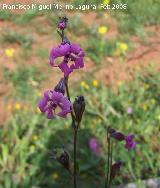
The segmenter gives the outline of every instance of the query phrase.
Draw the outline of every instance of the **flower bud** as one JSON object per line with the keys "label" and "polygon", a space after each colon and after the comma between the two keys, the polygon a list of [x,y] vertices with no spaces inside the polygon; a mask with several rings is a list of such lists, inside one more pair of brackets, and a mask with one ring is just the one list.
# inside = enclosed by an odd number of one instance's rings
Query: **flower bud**
{"label": "flower bud", "polygon": [[77,122],[80,123],[83,115],[84,109],[85,111],[85,100],[83,96],[78,96],[75,100],[73,104],[74,114],[75,112],[75,117]]}
{"label": "flower bud", "polygon": [[69,154],[62,148],[58,148],[54,150],[54,154],[55,158],[59,163],[63,165],[65,169],[69,170],[70,168],[69,158]]}
{"label": "flower bud", "polygon": [[65,91],[65,83],[64,78],[61,78],[61,79],[54,89],[54,91],[61,93],[64,95]]}
{"label": "flower bud", "polygon": [[114,178],[120,170],[120,168],[123,164],[123,162],[122,161],[118,161],[114,163],[111,168],[111,178],[114,179]]}
{"label": "flower bud", "polygon": [[119,141],[123,141],[125,139],[125,135],[123,133],[119,132],[113,132],[112,134],[111,132],[111,137],[112,137]]}
{"label": "flower bud", "polygon": [[61,30],[64,30],[67,26],[68,18],[66,17],[60,17],[59,20],[58,24],[58,28]]}
{"label": "flower bud", "polygon": [[112,128],[109,127],[108,130],[109,133],[112,134],[116,132],[116,130]]}

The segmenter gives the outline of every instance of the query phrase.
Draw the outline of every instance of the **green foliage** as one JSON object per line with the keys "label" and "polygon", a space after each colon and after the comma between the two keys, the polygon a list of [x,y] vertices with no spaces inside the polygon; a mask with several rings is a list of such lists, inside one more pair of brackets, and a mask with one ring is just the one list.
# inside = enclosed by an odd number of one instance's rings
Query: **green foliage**
{"label": "green foliage", "polygon": [[20,45],[25,48],[31,48],[31,47],[33,43],[33,39],[31,35],[24,35],[17,33],[17,32],[6,29],[4,30],[3,30],[1,38],[2,43],[3,42],[12,43],[16,43]]}
{"label": "green foliage", "polygon": [[13,17],[12,16],[11,12],[7,10],[0,10],[0,20],[5,21],[5,20],[8,21],[12,20]]}
{"label": "green foliage", "polygon": [[47,58],[48,56],[48,49],[42,47],[38,47],[40,48],[37,48],[36,53],[36,55],[43,59]]}
{"label": "green foliage", "polygon": [[[157,177],[160,166],[159,159],[159,149],[158,145],[160,137],[159,136],[160,123],[159,94],[160,87],[159,86],[160,76],[149,66],[150,71],[146,70],[147,74],[135,74],[134,77],[135,80],[130,83],[124,83],[118,86],[117,91],[107,88],[99,82],[95,85],[91,80],[87,80],[88,87],[80,86],[75,87],[80,88],[85,97],[87,102],[85,115],[80,129],[78,140],[78,147],[79,181],[79,185],[88,188],[89,186],[94,187],[103,185],[104,162],[106,150],[106,133],[105,128],[106,122],[118,130],[126,134],[131,133],[135,133],[135,138],[138,144],[136,150],[129,152],[124,149],[124,143],[113,143],[114,150],[113,155],[113,161],[121,159],[125,162],[120,174],[113,183],[116,185],[122,182],[125,183],[153,177]],[[17,110],[14,115],[6,125],[0,131],[0,139],[4,141],[0,143],[0,166],[2,170],[0,172],[2,178],[0,180],[4,188],[17,187],[26,188],[30,186],[37,186],[50,188],[59,186],[69,188],[72,182],[69,175],[58,162],[51,158],[53,148],[60,146],[64,146],[69,152],[72,160],[72,132],[70,124],[70,118],[64,121],[59,119],[49,121],[42,115],[36,111],[37,102],[39,99],[35,91],[29,88],[32,95],[29,106],[29,111],[25,111],[25,103],[20,111]],[[27,71],[21,69],[15,74],[7,73],[7,75],[15,85],[18,94],[20,92],[19,87],[27,88],[27,80],[35,75],[34,70]],[[102,147],[103,152],[100,157],[94,155],[88,146],[88,140],[93,137],[97,137]],[[127,114],[127,107],[132,107],[133,111],[132,115]],[[76,93],[71,91],[75,97],[80,91],[76,88]],[[58,179],[55,178],[55,174],[58,174]],[[29,93],[29,90],[22,93]]]}
{"label": "green foliage", "polygon": [[33,89],[39,87],[39,82],[43,79],[45,78],[45,73],[44,75],[40,74],[40,71],[39,71],[34,67],[33,66],[29,68],[28,68],[24,66],[20,66],[15,72],[10,70],[6,69],[4,73],[5,77],[12,83],[15,90],[14,91],[16,97],[21,97],[22,99],[29,96],[31,97],[32,95]]}
{"label": "green foliage", "polygon": [[113,0],[112,3],[124,4],[124,2],[127,6],[127,9],[125,10],[120,10],[112,11],[114,15],[117,19],[119,23],[119,28],[121,32],[126,33],[126,32],[131,33],[136,33],[136,31],[138,27],[142,27],[145,25],[149,25],[158,24],[160,23],[160,19],[159,15],[160,9],[159,2],[156,0],[141,0],[139,1],[133,0],[130,2],[129,2],[126,0]]}
{"label": "green foliage", "polygon": [[38,16],[38,11],[39,13],[38,9],[33,9],[35,10],[28,10],[21,14],[17,17],[16,16],[15,23],[16,23],[20,25],[26,25],[27,24],[37,16]]}
{"label": "green foliage", "polygon": [[116,42],[112,40],[105,40],[101,38],[97,37],[93,38],[91,38],[86,45],[87,46],[86,49],[87,54],[91,59],[94,63],[101,63],[101,62],[104,58],[104,57],[108,56],[112,56],[114,52],[116,49]]}

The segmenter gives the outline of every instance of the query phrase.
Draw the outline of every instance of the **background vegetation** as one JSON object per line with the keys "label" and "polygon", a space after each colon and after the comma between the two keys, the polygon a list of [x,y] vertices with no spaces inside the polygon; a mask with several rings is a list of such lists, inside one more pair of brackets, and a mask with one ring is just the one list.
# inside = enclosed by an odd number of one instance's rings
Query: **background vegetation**
{"label": "background vegetation", "polygon": [[[127,10],[122,10],[78,12],[65,12],[69,18],[69,22],[67,34],[71,41],[79,43],[86,50],[86,67],[82,73],[78,72],[73,74],[70,81],[72,100],[80,93],[84,95],[87,101],[86,110],[79,134],[78,152],[79,172],[79,187],[90,188],[102,187],[104,175],[104,165],[106,149],[106,135],[105,124],[108,123],[117,129],[126,133],[134,133],[137,144],[135,151],[129,152],[124,152],[122,143],[114,145],[116,151],[113,154],[113,161],[122,159],[124,163],[121,172],[113,183],[115,185],[124,184],[135,181],[140,188],[144,187],[140,180],[152,178],[156,178],[160,176],[160,149],[159,145],[160,135],[160,89],[159,58],[155,59],[152,51],[157,52],[160,48],[158,38],[160,19],[159,15],[160,7],[158,0],[133,0],[129,2],[125,0],[111,0],[109,4],[118,3],[127,3]],[[56,32],[56,23],[59,16],[65,14],[60,11],[46,11],[30,10],[20,13],[0,10],[0,27],[1,32],[0,41],[1,42],[0,49],[0,101],[1,108],[0,115],[0,188],[36,188],[71,187],[71,180],[69,174],[56,161],[51,158],[51,151],[58,146],[65,146],[70,153],[72,159],[72,132],[70,124],[70,118],[64,121],[58,119],[49,121],[42,115],[37,107],[37,103],[46,88],[53,88],[60,77],[61,73],[50,68],[48,62],[49,51],[52,46],[57,45],[60,40]],[[102,148],[102,152],[100,156],[96,156],[90,149],[88,145],[89,141],[92,137],[96,137]],[[132,113],[128,115],[127,111],[128,107],[132,108]],[[89,1],[90,4],[97,3],[94,1]],[[87,1],[81,1],[82,5]],[[75,6],[78,1],[73,2],[74,2]]]}

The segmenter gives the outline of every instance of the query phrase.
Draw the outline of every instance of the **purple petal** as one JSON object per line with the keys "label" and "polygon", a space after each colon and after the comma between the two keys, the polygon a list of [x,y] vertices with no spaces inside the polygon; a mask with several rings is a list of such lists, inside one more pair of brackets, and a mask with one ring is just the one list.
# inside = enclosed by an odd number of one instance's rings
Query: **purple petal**
{"label": "purple petal", "polygon": [[66,44],[62,44],[55,48],[52,48],[50,52],[50,65],[52,66],[56,66],[54,65],[54,61],[57,57],[61,57],[64,56],[68,54],[70,50],[70,46],[67,42]]}
{"label": "purple petal", "polygon": [[62,101],[61,101],[63,105],[62,104],[62,109],[65,110],[70,110],[71,108],[71,103],[68,99],[67,97],[63,97]]}
{"label": "purple petal", "polygon": [[54,91],[52,95],[52,98],[53,102],[57,104],[60,103],[61,99],[63,98],[63,94],[59,92]]}
{"label": "purple petal", "polygon": [[59,116],[63,118],[66,118],[67,114],[70,113],[70,110],[63,110],[57,114]]}
{"label": "purple petal", "polygon": [[129,135],[125,137],[125,140],[128,142],[133,140],[134,139],[134,135],[133,134],[129,134]]}
{"label": "purple petal", "polygon": [[54,113],[53,115],[53,110],[52,109],[48,109],[47,113],[47,117],[48,119],[52,119],[55,118]]}
{"label": "purple petal", "polygon": [[46,109],[47,101],[45,97],[44,97],[38,102],[38,106],[42,113],[43,111],[43,113],[46,111],[45,107]]}
{"label": "purple petal", "polygon": [[83,58],[81,57],[80,57],[76,59],[75,64],[75,69],[83,68],[84,66]]}
{"label": "purple petal", "polygon": [[44,92],[44,97],[47,99],[45,100],[50,100],[53,92],[52,90],[48,90]]}
{"label": "purple petal", "polygon": [[72,44],[70,47],[70,52],[75,54],[79,54],[81,50],[81,49],[78,44]]}
{"label": "purple petal", "polygon": [[64,74],[64,76],[67,76],[72,72],[74,71],[72,69],[68,67],[67,63],[63,62],[59,65],[59,67]]}

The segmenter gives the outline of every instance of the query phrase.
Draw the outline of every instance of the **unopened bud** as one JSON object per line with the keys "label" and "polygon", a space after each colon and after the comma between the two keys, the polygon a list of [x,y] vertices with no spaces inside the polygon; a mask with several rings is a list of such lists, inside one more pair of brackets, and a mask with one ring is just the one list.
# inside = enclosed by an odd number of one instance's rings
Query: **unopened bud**
{"label": "unopened bud", "polygon": [[112,137],[119,141],[123,141],[125,139],[125,135],[123,133],[119,132],[113,132],[112,134],[111,132],[111,137]]}
{"label": "unopened bud", "polygon": [[65,169],[69,170],[70,168],[69,158],[69,154],[66,152],[68,151],[66,151],[62,148],[57,148],[59,149],[55,149],[54,152],[55,158],[59,163],[63,165]]}
{"label": "unopened bud", "polygon": [[58,28],[61,30],[64,30],[67,26],[68,18],[66,17],[60,17],[59,20],[58,24]]}
{"label": "unopened bud", "polygon": [[75,100],[73,104],[74,114],[75,112],[75,117],[77,122],[80,123],[83,115],[84,109],[85,111],[85,100],[83,96],[78,96]]}
{"label": "unopened bud", "polygon": [[111,178],[114,179],[114,178],[120,170],[120,169],[123,164],[123,162],[122,161],[118,161],[114,163],[111,168]]}
{"label": "unopened bud", "polygon": [[65,90],[65,83],[64,78],[61,78],[61,79],[54,89],[56,92],[59,92],[63,94],[64,96]]}

